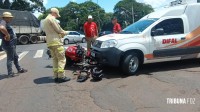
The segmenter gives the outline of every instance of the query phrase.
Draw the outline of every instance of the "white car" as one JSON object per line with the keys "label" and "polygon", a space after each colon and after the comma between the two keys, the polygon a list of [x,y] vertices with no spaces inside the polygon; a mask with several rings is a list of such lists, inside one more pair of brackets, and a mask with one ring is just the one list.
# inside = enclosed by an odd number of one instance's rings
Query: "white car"
{"label": "white car", "polygon": [[140,20],[131,25],[126,28],[119,34],[112,34],[103,36],[98,38],[93,45],[91,55],[97,59],[100,64],[104,64],[112,66],[121,67],[124,73],[134,75],[138,70],[140,65],[147,63],[150,63],[166,61],[179,60],[193,58],[200,58],[200,15],[196,13],[200,10],[200,3],[195,3],[193,4],[186,4],[169,7],[157,11],[149,14]]}
{"label": "white car", "polygon": [[83,35],[79,33],[76,31],[69,31],[69,34],[65,36],[64,37],[63,41],[64,45],[66,45],[70,43],[79,42],[85,43],[86,41],[85,35]]}

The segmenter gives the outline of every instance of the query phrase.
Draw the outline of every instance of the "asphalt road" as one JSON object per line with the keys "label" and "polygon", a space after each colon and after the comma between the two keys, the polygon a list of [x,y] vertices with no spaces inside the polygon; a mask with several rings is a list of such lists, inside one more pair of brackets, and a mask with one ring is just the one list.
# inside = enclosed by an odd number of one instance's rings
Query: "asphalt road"
{"label": "asphalt road", "polygon": [[[150,64],[148,64],[143,66],[137,76],[127,76],[121,73],[118,68],[108,68],[104,71],[105,75],[102,81],[94,82],[90,79],[83,83],[76,82],[76,76],[73,75],[74,67],[66,68],[66,74],[73,79],[72,81],[60,84],[55,84],[51,77],[52,77],[52,62],[46,54],[46,44],[42,43],[41,44],[27,45],[21,45],[17,46],[17,50],[20,57],[20,65],[28,70],[28,72],[24,74],[16,74],[17,76],[13,78],[6,78],[6,59],[3,54],[0,57],[0,112],[200,112],[200,60],[196,59],[194,60],[178,61]],[[185,104],[169,104],[167,97],[168,98],[183,98],[181,99],[192,98]]]}

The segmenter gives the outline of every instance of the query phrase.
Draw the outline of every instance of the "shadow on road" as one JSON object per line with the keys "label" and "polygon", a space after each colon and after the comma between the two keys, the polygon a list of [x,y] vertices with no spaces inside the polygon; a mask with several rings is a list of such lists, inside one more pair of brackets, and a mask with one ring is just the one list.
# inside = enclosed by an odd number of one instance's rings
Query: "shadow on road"
{"label": "shadow on road", "polygon": [[[174,61],[168,62],[163,62],[157,63],[147,64],[142,66],[137,74],[139,75],[141,74],[152,75],[153,72],[161,72],[174,70],[178,70],[192,68],[200,67],[200,60],[198,59],[191,59],[189,60]],[[189,71],[192,72],[196,72],[194,71]]]}
{"label": "shadow on road", "polygon": [[[138,72],[135,76],[142,75],[153,75],[154,72],[158,72],[176,70],[186,69],[191,68],[200,67],[200,60],[198,59],[191,59],[189,60],[181,60],[177,61],[163,62],[148,64],[146,64],[142,65]],[[109,67],[105,66],[107,67],[104,67],[104,78],[108,79],[117,78],[125,78],[131,76],[131,75],[124,74],[121,70],[120,68]],[[64,69],[67,70],[69,70],[75,72],[76,70],[80,70],[80,67],[78,66],[68,66]],[[200,74],[200,71],[190,71],[186,70],[184,71],[191,72],[199,72]],[[92,79],[91,82],[93,82]]]}
{"label": "shadow on road", "polygon": [[[173,70],[178,70],[192,68],[200,67],[200,60],[198,59],[192,59],[188,60],[174,61],[168,62],[164,62],[148,64],[144,64],[143,67],[142,65],[138,72],[135,76],[142,75],[153,75],[154,72],[163,72]],[[124,74],[120,69],[120,68],[105,67],[104,72],[104,78],[110,79],[113,78],[125,78],[130,76],[131,75]],[[184,71],[191,72],[199,72],[200,74],[200,71],[192,71],[186,70]]]}
{"label": "shadow on road", "polygon": [[9,77],[5,74],[0,74],[0,80],[2,80],[7,78]]}
{"label": "shadow on road", "polygon": [[53,66],[52,65],[49,65],[45,66],[45,68],[53,68]]}
{"label": "shadow on road", "polygon": [[34,82],[36,84],[43,84],[54,83],[54,79],[51,78],[53,77],[43,77],[41,78],[35,79]]}

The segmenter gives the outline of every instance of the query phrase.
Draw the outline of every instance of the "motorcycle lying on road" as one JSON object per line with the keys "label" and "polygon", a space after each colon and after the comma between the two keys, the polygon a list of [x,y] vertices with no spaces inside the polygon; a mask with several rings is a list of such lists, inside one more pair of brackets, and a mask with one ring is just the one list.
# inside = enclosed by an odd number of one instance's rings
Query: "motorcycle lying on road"
{"label": "motorcycle lying on road", "polygon": [[[91,55],[90,51],[88,51],[81,46],[78,42],[74,42],[77,44],[75,45],[70,46],[65,50],[66,62],[66,67],[71,66],[79,66],[80,70],[76,71],[77,77],[77,82],[83,82],[87,80],[90,76],[91,75],[94,81],[98,81],[102,80],[103,75],[103,71],[101,66]],[[49,58],[51,58],[50,50],[47,50],[47,54],[49,55]],[[83,73],[85,73],[88,75],[83,75]]]}

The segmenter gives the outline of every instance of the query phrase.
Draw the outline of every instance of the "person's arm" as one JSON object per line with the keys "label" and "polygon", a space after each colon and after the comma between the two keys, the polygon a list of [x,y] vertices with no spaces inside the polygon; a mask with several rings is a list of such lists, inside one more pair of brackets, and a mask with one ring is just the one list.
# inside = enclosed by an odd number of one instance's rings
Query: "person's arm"
{"label": "person's arm", "polygon": [[53,19],[49,19],[49,21],[55,31],[59,34],[63,35],[63,36],[67,34],[68,34],[68,32],[62,29],[58,23],[54,20]]}
{"label": "person's arm", "polygon": [[86,36],[86,32],[87,34],[86,29],[86,22],[83,27],[85,36]]}
{"label": "person's arm", "polygon": [[10,40],[10,36],[6,28],[2,25],[0,25],[0,30],[5,36],[4,37],[6,41],[9,41]]}
{"label": "person's arm", "polygon": [[95,22],[96,29],[96,33],[97,35],[96,36],[98,37],[98,28]]}
{"label": "person's arm", "polygon": [[83,27],[85,36],[87,41],[88,38],[87,35],[87,22],[86,22]]}
{"label": "person's arm", "polygon": [[119,23],[118,26],[118,33],[122,31],[121,25]]}

